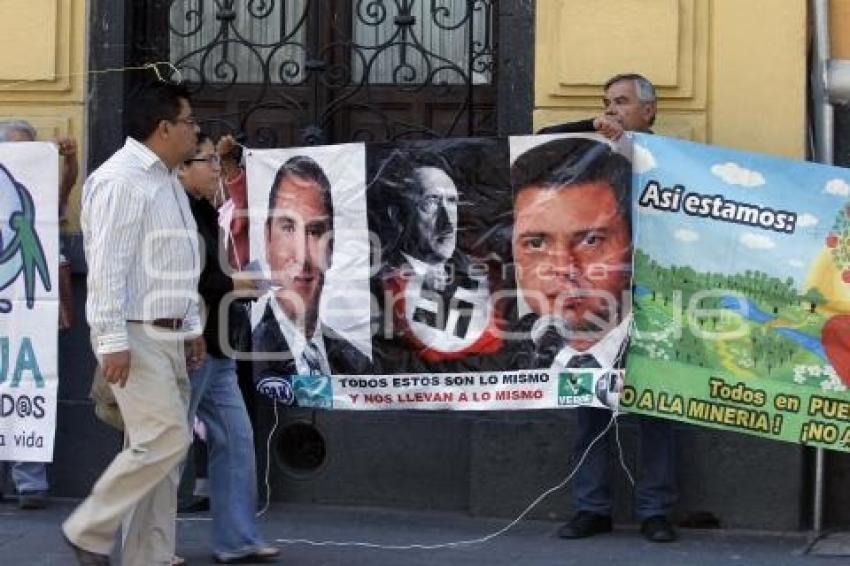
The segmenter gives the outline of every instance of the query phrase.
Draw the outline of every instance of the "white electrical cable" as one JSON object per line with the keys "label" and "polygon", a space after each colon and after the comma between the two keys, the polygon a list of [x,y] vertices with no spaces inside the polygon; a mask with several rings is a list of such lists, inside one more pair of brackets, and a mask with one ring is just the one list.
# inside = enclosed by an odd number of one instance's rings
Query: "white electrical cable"
{"label": "white electrical cable", "polygon": [[255,516],[258,518],[265,514],[269,508],[271,499],[270,494],[270,464],[271,442],[279,423],[278,403],[273,400],[274,424],[267,438],[266,445],[266,458],[264,475],[265,489],[265,503],[261,510],[258,511]]}
{"label": "white electrical cable", "polygon": [[616,421],[618,415],[613,411],[611,419],[607,425],[593,440],[587,447],[570,473],[558,484],[544,491],[536,498],[512,521],[500,529],[483,537],[435,544],[384,545],[375,543],[352,541],[315,541],[307,539],[288,539],[278,538],[275,542],[281,544],[304,544],[313,546],[354,547],[389,550],[433,550],[485,543],[503,534],[512,528],[518,523],[533,509],[542,501],[552,493],[564,487],[572,479],[584,462],[589,452],[598,441],[602,439]]}
{"label": "white electrical cable", "polygon": [[630,470],[625,461],[624,454],[620,440],[619,433],[619,424],[617,419],[615,417],[614,423],[616,444],[618,449],[619,460],[621,467],[624,471],[632,487],[635,487],[636,483]]}

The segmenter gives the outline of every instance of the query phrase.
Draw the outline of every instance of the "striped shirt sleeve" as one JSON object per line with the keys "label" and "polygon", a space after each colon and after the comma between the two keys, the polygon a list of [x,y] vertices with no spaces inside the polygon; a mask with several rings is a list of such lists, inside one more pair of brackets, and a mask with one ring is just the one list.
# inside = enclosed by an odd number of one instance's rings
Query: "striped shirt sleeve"
{"label": "striped shirt sleeve", "polygon": [[88,188],[86,218],[89,225],[87,246],[88,280],[87,319],[94,334],[98,354],[110,353],[129,349],[126,327],[127,313],[127,280],[131,262],[136,261],[142,244],[141,240],[143,221],[147,206],[147,200],[144,193],[119,180],[112,178],[98,181]]}

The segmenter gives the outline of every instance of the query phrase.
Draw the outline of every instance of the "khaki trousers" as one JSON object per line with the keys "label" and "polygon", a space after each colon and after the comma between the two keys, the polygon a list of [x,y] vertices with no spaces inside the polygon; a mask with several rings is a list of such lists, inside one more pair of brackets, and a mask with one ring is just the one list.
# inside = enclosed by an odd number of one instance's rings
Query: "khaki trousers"
{"label": "khaki trousers", "polygon": [[127,324],[131,361],[129,376],[125,387],[111,386],[125,423],[125,447],[114,459],[95,484],[91,493],[63,524],[63,531],[71,542],[86,550],[102,554],[110,554],[117,528],[123,524],[122,565],[127,566],[169,565],[175,549],[176,492],[179,480],[178,466],[184,458],[191,441],[186,417],[190,392],[190,386],[186,368],[183,340],[177,334],[140,324]]}

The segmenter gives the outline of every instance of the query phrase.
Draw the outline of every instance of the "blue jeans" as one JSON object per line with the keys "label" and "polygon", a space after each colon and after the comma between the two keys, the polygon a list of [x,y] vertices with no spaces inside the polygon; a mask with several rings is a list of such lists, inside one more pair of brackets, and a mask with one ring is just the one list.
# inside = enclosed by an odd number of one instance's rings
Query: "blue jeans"
{"label": "blue jeans", "polygon": [[[48,485],[46,467],[46,463],[42,462],[7,462],[5,465],[11,468],[11,473],[16,489],[17,493],[44,493],[48,491]],[[5,463],[0,463],[1,466]]]}
{"label": "blue jeans", "polygon": [[[675,472],[675,440],[672,421],[663,419],[634,415],[639,429],[639,466],[636,484],[636,515],[640,521],[656,515],[667,515],[678,496]],[[606,515],[611,515],[612,501],[610,487],[609,440],[614,434],[613,423],[607,434],[596,443],[575,475],[574,492],[577,510]],[[611,410],[587,407],[575,408],[577,416],[577,438],[575,448],[575,460],[579,459],[588,446],[605,428],[611,419]]]}
{"label": "blue jeans", "polygon": [[212,516],[212,550],[215,555],[224,558],[234,558],[253,553],[263,544],[256,525],[257,495],[255,454],[252,428],[238,384],[234,361],[207,356],[202,367],[190,375],[192,389],[189,412],[190,424],[196,415],[205,423],[207,431],[209,491]]}

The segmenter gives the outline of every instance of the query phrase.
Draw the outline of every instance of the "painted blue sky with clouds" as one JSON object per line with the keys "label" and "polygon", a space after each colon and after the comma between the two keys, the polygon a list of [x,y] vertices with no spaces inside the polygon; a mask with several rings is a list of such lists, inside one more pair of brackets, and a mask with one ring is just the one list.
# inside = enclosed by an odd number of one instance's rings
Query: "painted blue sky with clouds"
{"label": "painted blue sky with clouds", "polygon": [[[838,211],[850,201],[850,170],[688,142],[658,136],[634,134],[634,166],[633,219],[636,246],[664,265],[687,265],[701,272],[743,273],[747,270],[758,270],[783,279],[792,276],[799,287],[803,283],[811,263],[821,251]],[[665,212],[638,207],[638,200],[649,180],[656,180],[665,188],[680,184],[686,187],[685,193],[695,192],[706,195],[718,194],[738,202],[797,213],[797,227],[793,234],[717,220],[690,216],[683,212]]]}

